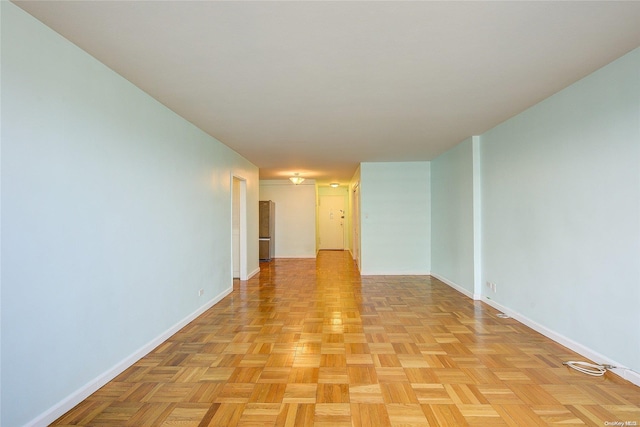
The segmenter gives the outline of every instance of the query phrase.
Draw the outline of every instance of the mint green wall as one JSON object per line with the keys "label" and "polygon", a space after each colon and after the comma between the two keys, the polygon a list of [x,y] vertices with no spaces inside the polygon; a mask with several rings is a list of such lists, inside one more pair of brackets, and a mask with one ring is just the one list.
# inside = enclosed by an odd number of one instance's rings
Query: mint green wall
{"label": "mint green wall", "polygon": [[474,294],[474,260],[473,185],[473,154],[472,139],[469,138],[435,159],[431,163],[431,270],[433,275],[462,288],[469,294]]}
{"label": "mint green wall", "polygon": [[486,133],[481,138],[483,245],[483,280],[497,283],[497,292],[490,297],[500,304],[606,357],[640,371],[640,210],[640,48],[632,52]]}
{"label": "mint green wall", "polygon": [[430,270],[430,166],[429,162],[390,162],[388,163],[364,163],[360,164],[361,230],[361,275],[389,274],[429,274]]}
{"label": "mint green wall", "polygon": [[[247,178],[249,271],[257,269],[258,170],[251,163],[180,118],[12,4],[1,1],[2,39],[1,254],[1,425],[24,425],[111,367],[231,286],[231,173]],[[640,262],[640,60],[640,49],[631,53],[481,136],[483,280],[497,283],[494,301],[614,360],[640,371]],[[479,207],[470,200],[467,141],[430,163],[363,163],[360,170],[362,274],[428,274],[431,270],[468,289],[474,265],[469,253],[469,206]],[[197,298],[198,289],[205,289],[205,298]],[[446,260],[446,254],[456,254],[457,260]]]}
{"label": "mint green wall", "polygon": [[[184,120],[11,3],[2,1],[2,140],[1,165],[2,183],[1,326],[2,426],[25,425],[108,370],[231,287],[231,173],[247,179],[249,272],[258,268],[257,231],[258,171],[254,165]],[[202,287],[205,296],[197,296]]]}
{"label": "mint green wall", "polygon": [[[496,304],[593,355],[640,371],[640,262],[640,48],[632,52],[484,134],[467,140],[432,161],[432,271],[466,292],[474,289]],[[495,293],[479,285],[488,281],[495,283],[498,289]],[[470,228],[470,223],[482,225]]]}

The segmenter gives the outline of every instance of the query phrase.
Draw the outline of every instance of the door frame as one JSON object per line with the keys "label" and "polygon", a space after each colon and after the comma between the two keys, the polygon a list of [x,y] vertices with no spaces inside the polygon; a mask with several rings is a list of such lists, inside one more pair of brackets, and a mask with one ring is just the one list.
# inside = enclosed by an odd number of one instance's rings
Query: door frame
{"label": "door frame", "polygon": [[[230,188],[231,220],[230,229],[231,245],[230,249],[231,253],[231,279],[233,282],[234,270],[234,260],[237,255],[233,243],[233,225],[234,215],[239,215],[239,246],[238,250],[239,260],[239,279],[243,281],[248,280],[247,261],[247,181],[245,177],[231,173]],[[239,181],[239,201],[238,212],[235,212],[234,205],[234,181]]]}
{"label": "door frame", "polygon": [[358,181],[353,185],[351,195],[351,204],[352,210],[351,214],[352,222],[352,241],[351,245],[352,249],[352,254],[359,270],[361,263],[361,252],[360,229],[360,182]]}
{"label": "door frame", "polygon": [[320,215],[319,215],[323,205],[323,199],[327,197],[338,197],[342,199],[343,205],[344,210],[342,216],[342,249],[339,250],[346,250],[348,247],[347,223],[348,225],[347,217],[349,208],[348,204],[348,197],[348,193],[344,194],[323,194],[318,196],[317,222],[318,226],[318,250],[324,250],[320,249],[321,243],[322,231]]}

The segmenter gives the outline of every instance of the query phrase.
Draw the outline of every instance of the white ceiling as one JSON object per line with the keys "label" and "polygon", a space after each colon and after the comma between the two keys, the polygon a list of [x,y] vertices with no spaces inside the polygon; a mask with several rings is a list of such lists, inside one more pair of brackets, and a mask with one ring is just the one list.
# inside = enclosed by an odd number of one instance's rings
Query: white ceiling
{"label": "white ceiling", "polygon": [[279,179],[298,171],[304,177],[317,179],[321,184],[333,181],[348,182],[360,162],[430,160],[467,137],[484,132],[640,45],[640,2],[524,2],[401,2],[365,2],[81,1],[48,1],[16,1],[20,6],[183,117],[258,165],[261,179]]}

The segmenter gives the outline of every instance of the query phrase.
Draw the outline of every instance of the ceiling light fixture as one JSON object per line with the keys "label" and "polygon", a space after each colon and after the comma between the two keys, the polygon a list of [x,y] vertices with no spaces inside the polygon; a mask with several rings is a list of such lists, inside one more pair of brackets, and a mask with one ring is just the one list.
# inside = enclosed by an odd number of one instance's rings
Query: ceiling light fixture
{"label": "ceiling light fixture", "polygon": [[331,182],[330,187],[335,188],[339,187],[340,184],[338,183],[332,183]]}
{"label": "ceiling light fixture", "polygon": [[299,173],[295,173],[294,176],[289,178],[293,184],[298,185],[302,183],[305,179],[299,176]]}

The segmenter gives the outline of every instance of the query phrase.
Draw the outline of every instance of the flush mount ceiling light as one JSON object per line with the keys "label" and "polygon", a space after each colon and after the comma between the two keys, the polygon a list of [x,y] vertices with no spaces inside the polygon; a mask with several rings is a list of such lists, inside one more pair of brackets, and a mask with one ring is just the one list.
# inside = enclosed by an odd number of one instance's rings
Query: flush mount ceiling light
{"label": "flush mount ceiling light", "polygon": [[295,173],[294,176],[289,178],[293,184],[298,185],[302,183],[305,179],[299,176],[299,173]]}
{"label": "flush mount ceiling light", "polygon": [[330,187],[335,188],[339,187],[340,184],[338,183],[332,183],[331,182]]}

